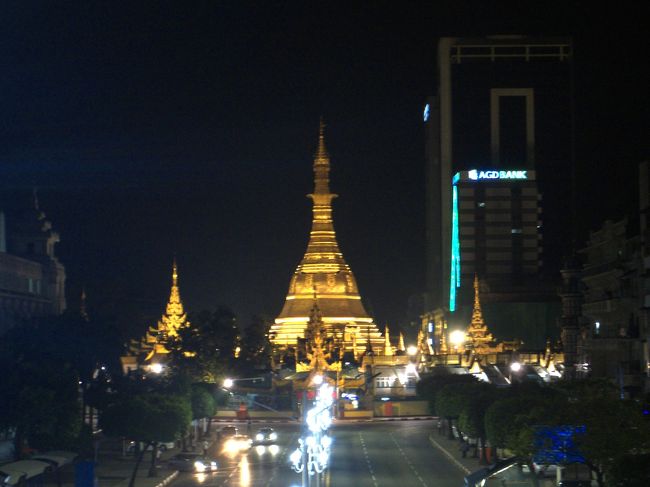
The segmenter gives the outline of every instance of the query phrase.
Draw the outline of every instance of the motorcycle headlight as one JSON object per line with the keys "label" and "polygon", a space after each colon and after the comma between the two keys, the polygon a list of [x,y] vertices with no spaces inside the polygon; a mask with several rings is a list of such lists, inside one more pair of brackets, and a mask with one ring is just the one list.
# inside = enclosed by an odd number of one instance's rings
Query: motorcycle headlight
{"label": "motorcycle headlight", "polygon": [[258,441],[262,441],[264,438],[263,434],[259,433],[256,436],[256,440]]}
{"label": "motorcycle headlight", "polygon": [[272,440],[276,440],[277,438],[277,434],[274,432],[270,434],[270,439]]}
{"label": "motorcycle headlight", "polygon": [[204,472],[206,469],[206,467],[204,463],[200,461],[195,461],[194,466],[196,471],[199,472]]}

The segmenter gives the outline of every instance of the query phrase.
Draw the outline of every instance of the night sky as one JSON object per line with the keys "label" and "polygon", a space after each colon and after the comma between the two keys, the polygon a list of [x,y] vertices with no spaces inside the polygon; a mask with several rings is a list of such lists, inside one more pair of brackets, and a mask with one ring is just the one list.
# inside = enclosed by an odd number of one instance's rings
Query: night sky
{"label": "night sky", "polygon": [[175,252],[180,268],[181,294],[190,312],[223,304],[233,308],[244,326],[255,312],[275,317],[281,308],[291,275],[306,249],[311,217],[312,157],[316,148],[319,116],[327,122],[326,139],[332,162],[331,188],[341,196],[334,202],[334,220],[341,249],[356,276],[364,300],[378,323],[398,323],[405,315],[408,295],[424,291],[424,147],[421,114],[424,97],[435,92],[435,48],[438,36],[522,33],[573,36],[575,41],[577,150],[582,236],[607,218],[618,217],[633,208],[637,163],[647,158],[648,111],[647,40],[640,11],[595,11],[593,2],[519,2],[508,11],[504,2],[353,3],[313,2],[15,2],[0,5],[0,187],[9,206],[38,186],[40,205],[61,235],[58,253],[67,270],[69,306],[77,306],[81,285],[86,286],[90,311],[129,301],[160,315],[169,292],[172,259]]}

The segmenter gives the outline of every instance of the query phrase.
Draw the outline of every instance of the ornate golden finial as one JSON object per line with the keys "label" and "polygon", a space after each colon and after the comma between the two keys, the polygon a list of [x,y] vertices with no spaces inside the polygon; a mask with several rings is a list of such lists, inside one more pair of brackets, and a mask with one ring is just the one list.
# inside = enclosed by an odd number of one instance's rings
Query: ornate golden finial
{"label": "ornate golden finial", "polygon": [[494,340],[487,327],[484,322],[481,309],[480,298],[479,280],[477,275],[475,273],[474,282],[474,305],[471,322],[467,334],[467,342],[474,350],[489,347],[491,342]]}
{"label": "ornate golden finial", "polygon": [[389,329],[388,325],[385,326],[384,347],[384,355],[388,356],[392,356],[393,354],[393,350],[390,341],[390,336]]}
{"label": "ornate golden finial", "polygon": [[180,293],[178,283],[178,271],[175,257],[173,261],[172,278],[172,285],[169,300],[166,307],[166,311],[159,322],[157,332],[162,337],[176,336],[179,328],[187,323],[187,317],[180,297]]}
{"label": "ornate golden finial", "polygon": [[310,313],[310,317],[308,325],[308,342],[312,352],[309,354],[310,362],[310,370],[319,372],[327,370],[328,365],[326,360],[327,358],[326,354],[323,349],[323,329],[322,314],[319,308],[316,298],[315,299]]}
{"label": "ornate golden finial", "polygon": [[326,148],[325,143],[325,124],[322,116],[321,115],[319,126],[319,139],[317,153],[316,151],[314,164],[316,165],[325,164],[329,166],[329,155]]}
{"label": "ornate golden finial", "polygon": [[404,352],[406,351],[403,333],[401,332],[400,331],[399,338],[399,343],[398,350]]}

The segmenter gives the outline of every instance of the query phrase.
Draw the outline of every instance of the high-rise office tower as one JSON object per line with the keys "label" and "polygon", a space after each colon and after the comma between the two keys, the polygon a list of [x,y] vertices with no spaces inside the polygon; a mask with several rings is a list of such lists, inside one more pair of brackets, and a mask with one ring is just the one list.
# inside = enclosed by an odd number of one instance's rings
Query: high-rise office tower
{"label": "high-rise office tower", "polygon": [[[438,44],[438,92],[428,99],[424,109],[427,189],[427,285],[433,307],[448,310],[449,319],[471,306],[473,274],[479,275],[487,314],[498,312],[516,322],[521,321],[522,303],[545,302],[555,299],[555,286],[550,282],[556,277],[564,250],[570,242],[571,184],[573,161],[572,47],[570,39],[493,36],[484,38],[441,38]],[[552,317],[538,317],[538,321],[553,321]],[[541,308],[531,314],[544,313]]]}

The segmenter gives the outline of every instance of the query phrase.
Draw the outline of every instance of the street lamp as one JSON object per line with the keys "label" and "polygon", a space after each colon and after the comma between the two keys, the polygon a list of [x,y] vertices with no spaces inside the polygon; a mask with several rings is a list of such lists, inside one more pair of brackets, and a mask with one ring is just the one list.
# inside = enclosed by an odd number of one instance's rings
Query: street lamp
{"label": "street lamp", "polygon": [[462,345],[466,339],[466,335],[464,331],[460,330],[455,330],[450,332],[449,336],[449,340],[454,347],[457,352]]}
{"label": "street lamp", "polygon": [[223,387],[227,389],[230,389],[234,384],[234,380],[230,378],[226,378],[223,382]]}
{"label": "street lamp", "polygon": [[414,356],[416,355],[418,350],[416,346],[412,345],[410,345],[407,349],[407,354],[410,356]]}
{"label": "street lamp", "polygon": [[150,369],[153,373],[158,374],[162,373],[163,369],[163,365],[159,363],[153,363],[150,367]]}
{"label": "street lamp", "polygon": [[520,372],[522,368],[522,366],[520,362],[515,361],[510,364],[510,369],[509,380],[512,385],[513,373],[516,374]]}

